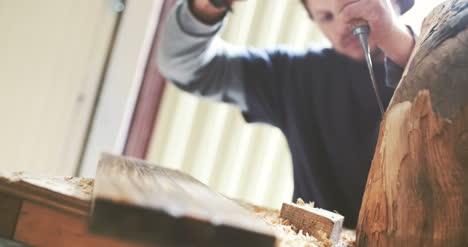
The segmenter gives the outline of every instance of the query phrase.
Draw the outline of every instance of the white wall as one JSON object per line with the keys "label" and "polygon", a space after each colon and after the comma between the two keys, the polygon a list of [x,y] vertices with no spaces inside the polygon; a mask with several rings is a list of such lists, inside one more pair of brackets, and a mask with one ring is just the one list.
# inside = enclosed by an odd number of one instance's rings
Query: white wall
{"label": "white wall", "polygon": [[26,171],[34,173],[73,175],[77,167],[101,78],[117,16],[106,1],[84,0],[77,1],[69,0],[43,0],[39,1],[23,0],[0,0],[0,114],[0,171]]}

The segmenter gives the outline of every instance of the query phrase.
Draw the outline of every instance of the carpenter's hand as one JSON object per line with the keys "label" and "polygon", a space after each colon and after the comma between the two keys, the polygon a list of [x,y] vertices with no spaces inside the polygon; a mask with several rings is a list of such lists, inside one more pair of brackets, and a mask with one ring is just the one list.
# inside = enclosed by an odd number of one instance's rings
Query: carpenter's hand
{"label": "carpenter's hand", "polygon": [[[225,14],[227,10],[226,8],[218,8],[214,7],[210,1],[211,0],[189,0],[190,5],[192,13],[201,21],[207,24],[214,24],[222,19]],[[247,1],[245,0],[226,0],[231,4],[237,1]]]}
{"label": "carpenter's hand", "polygon": [[338,4],[339,18],[343,18],[344,23],[347,23],[354,19],[364,19],[369,23],[371,31],[369,38],[371,43],[376,45],[382,49],[386,55],[390,57],[394,61],[404,67],[408,60],[410,54],[414,45],[414,41],[412,36],[406,26],[399,21],[392,4],[392,0],[343,0]]}
{"label": "carpenter's hand", "polygon": [[339,17],[342,18],[345,23],[347,23],[354,19],[365,19],[369,24],[371,29],[370,40],[374,43],[378,45],[396,32],[405,27],[404,25],[399,24],[394,10],[392,4],[392,0],[346,0],[341,2],[338,4],[339,12]]}

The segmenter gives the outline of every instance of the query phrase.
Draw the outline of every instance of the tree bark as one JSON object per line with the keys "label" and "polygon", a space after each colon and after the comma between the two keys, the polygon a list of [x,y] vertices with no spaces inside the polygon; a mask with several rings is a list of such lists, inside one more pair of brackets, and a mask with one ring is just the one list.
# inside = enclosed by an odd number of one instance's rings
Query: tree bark
{"label": "tree bark", "polygon": [[380,134],[364,195],[357,228],[357,246],[385,247],[390,246],[468,246],[468,7],[468,0],[450,0],[441,4],[425,19],[422,32],[410,60],[381,125]]}

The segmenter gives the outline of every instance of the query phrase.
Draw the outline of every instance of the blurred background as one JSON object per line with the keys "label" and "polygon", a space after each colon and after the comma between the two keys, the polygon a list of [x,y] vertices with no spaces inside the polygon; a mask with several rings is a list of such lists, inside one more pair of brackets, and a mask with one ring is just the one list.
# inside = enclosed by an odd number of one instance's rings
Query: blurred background
{"label": "blurred background", "polygon": [[[273,127],[262,125],[246,125],[237,109],[227,105],[200,100],[177,89],[159,78],[154,63],[154,38],[160,24],[173,0],[40,0],[0,0],[0,109],[0,172],[21,171],[36,174],[94,177],[100,153],[104,151],[144,158],[154,163],[187,172],[225,195],[268,207],[279,208],[282,202],[291,200],[293,186],[290,154],[282,133]],[[328,42],[309,19],[299,0],[251,0],[236,4],[221,34],[224,39],[235,44],[262,47],[273,47],[281,44],[305,49],[311,45],[328,46]],[[424,18],[441,0],[416,0],[415,6],[401,18],[418,31]]]}

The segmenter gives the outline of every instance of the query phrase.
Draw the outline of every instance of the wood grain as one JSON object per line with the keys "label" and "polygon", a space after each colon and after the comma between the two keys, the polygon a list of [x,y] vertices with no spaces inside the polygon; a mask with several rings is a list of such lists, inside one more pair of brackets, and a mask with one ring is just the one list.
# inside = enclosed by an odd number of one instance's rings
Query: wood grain
{"label": "wood grain", "polygon": [[149,246],[110,239],[105,237],[92,235],[87,231],[88,217],[91,201],[91,193],[93,186],[93,180],[89,179],[69,177],[54,177],[34,176],[22,173],[1,173],[0,178],[0,236],[19,241],[32,246],[43,247],[84,246],[91,247],[106,246],[129,247],[138,247]]}
{"label": "wood grain", "polygon": [[70,214],[43,206],[36,203],[25,201],[23,204],[20,215],[18,220],[14,239],[25,243],[32,246],[43,247],[101,247],[105,246],[122,247],[138,247],[149,246],[114,240],[106,237],[90,235],[87,231],[87,217]]}
{"label": "wood grain", "polygon": [[445,118],[452,118],[458,113],[467,102],[468,82],[467,69],[468,63],[467,59],[468,22],[468,0],[447,0],[434,9],[424,20],[420,36],[417,41],[409,62],[397,89],[390,103],[389,108],[393,105],[407,101],[412,102],[418,95],[422,89],[429,89],[433,110]]}
{"label": "wood grain", "polygon": [[39,203],[50,207],[65,211],[69,213],[86,216],[89,214],[91,196],[91,192],[88,194],[80,187],[78,182],[67,181],[67,177],[50,177],[36,176],[20,173],[0,173],[0,192],[3,193],[12,195],[18,198]]}
{"label": "wood grain", "polygon": [[145,243],[158,243],[177,246],[191,245],[196,246],[274,246],[275,238],[270,228],[262,221],[254,216],[251,212],[212,190],[192,177],[177,171],[152,165],[140,160],[107,154],[103,154],[98,166],[93,197],[93,208],[90,223],[91,231],[102,234]]}
{"label": "wood grain", "polygon": [[315,237],[320,240],[321,238],[320,234],[325,233],[327,238],[331,240],[334,245],[338,243],[342,229],[344,218],[343,216],[329,211],[317,208],[313,208],[310,206],[303,206],[295,204],[287,203],[283,203],[280,214],[280,218],[287,220],[299,230],[302,230],[305,235],[306,233]]}
{"label": "wood grain", "polygon": [[468,0],[449,0],[438,6],[425,20],[422,33],[417,42],[411,58],[382,123],[379,138],[366,187],[357,228],[357,245],[361,247],[423,246],[440,247],[451,247],[468,246],[468,82]]}

